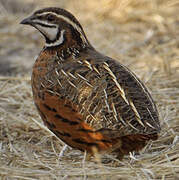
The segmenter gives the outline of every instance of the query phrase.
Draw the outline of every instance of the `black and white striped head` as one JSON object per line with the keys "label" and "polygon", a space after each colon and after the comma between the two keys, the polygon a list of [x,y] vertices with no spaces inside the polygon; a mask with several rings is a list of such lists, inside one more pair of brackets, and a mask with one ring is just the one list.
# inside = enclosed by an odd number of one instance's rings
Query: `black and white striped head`
{"label": "black and white striped head", "polygon": [[54,7],[49,7],[51,8],[46,8],[39,10],[35,12],[29,17],[24,19],[21,23],[21,24],[25,24],[30,25],[38,29],[45,38],[46,42],[46,47],[53,47],[61,45],[67,43],[76,43],[81,46],[86,47],[84,46],[89,45],[89,43],[80,24],[77,20],[72,14],[67,11],[63,9]]}

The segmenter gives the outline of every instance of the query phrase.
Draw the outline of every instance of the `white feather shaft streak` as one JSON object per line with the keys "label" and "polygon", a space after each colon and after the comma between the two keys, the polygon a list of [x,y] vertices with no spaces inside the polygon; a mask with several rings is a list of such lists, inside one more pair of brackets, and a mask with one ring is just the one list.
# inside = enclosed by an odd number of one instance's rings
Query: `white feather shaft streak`
{"label": "white feather shaft streak", "polygon": [[[147,107],[147,110],[149,113],[153,121],[154,123],[155,121],[155,120],[149,109]],[[150,127],[154,129],[156,128],[154,127],[153,127],[149,122],[145,123]]]}
{"label": "white feather shaft streak", "polygon": [[129,105],[129,103],[126,97],[124,90],[120,85],[117,80],[116,77],[107,64],[107,62],[106,64],[105,62],[103,66],[112,78],[112,79],[118,88],[122,97],[127,104]]}
{"label": "white feather shaft streak", "polygon": [[98,75],[100,75],[100,73],[96,67],[95,66],[91,67],[93,68],[95,72],[97,72]]}
{"label": "white feather shaft streak", "polygon": [[69,77],[66,72],[62,69],[61,70],[62,74],[63,74],[67,77]]}
{"label": "white feather shaft streak", "polygon": [[88,81],[85,77],[81,76],[78,72],[77,75],[77,76],[81,78],[82,80],[87,81]]}
{"label": "white feather shaft streak", "polygon": [[[123,119],[120,115],[120,114],[117,113],[114,103],[112,103],[112,108],[114,116],[116,120],[117,123],[119,120],[125,125],[126,125],[125,121]],[[119,119],[118,120],[118,118],[119,118]]]}
{"label": "white feather shaft streak", "polygon": [[59,78],[60,75],[57,69],[55,69],[55,72]]}
{"label": "white feather shaft streak", "polygon": [[77,89],[77,87],[69,80],[68,79],[68,83],[72,86]]}
{"label": "white feather shaft streak", "polygon": [[72,73],[68,72],[69,76],[70,76],[74,79],[77,79]]}
{"label": "white feather shaft streak", "polygon": [[114,117],[116,121],[117,122],[118,122],[117,113],[114,103],[112,103],[112,108]]}
{"label": "white feather shaft streak", "polygon": [[63,87],[59,79],[57,79],[58,84],[62,87]]}
{"label": "white feather shaft streak", "polygon": [[90,70],[93,70],[91,63],[90,63],[86,60],[84,60],[84,62]]}
{"label": "white feather shaft streak", "polygon": [[121,64],[122,67],[134,78],[141,87],[142,88],[144,93],[146,94],[150,101],[152,105],[153,109],[157,109],[155,108],[155,104],[154,104],[152,99],[148,92],[147,93],[147,88],[145,87],[144,86],[139,80],[133,72],[128,69],[128,68]]}
{"label": "white feather shaft streak", "polygon": [[128,124],[128,125],[135,130],[138,131],[138,129],[133,126],[129,121]]}
{"label": "white feather shaft streak", "polygon": [[102,91],[104,91],[105,99],[108,99],[107,93],[105,89]]}
{"label": "white feather shaft streak", "polygon": [[134,112],[137,120],[139,123],[140,124],[144,127],[145,127],[145,126],[141,120],[141,118],[135,106],[131,100],[129,101],[130,103],[130,105]]}

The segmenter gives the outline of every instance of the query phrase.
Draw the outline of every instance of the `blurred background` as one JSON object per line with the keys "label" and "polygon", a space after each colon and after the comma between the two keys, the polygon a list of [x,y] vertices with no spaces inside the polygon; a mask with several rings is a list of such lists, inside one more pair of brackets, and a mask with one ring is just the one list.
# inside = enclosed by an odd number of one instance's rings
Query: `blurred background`
{"label": "blurred background", "polygon": [[[79,0],[0,0],[0,179],[6,180],[27,179],[25,180],[40,179],[110,179],[114,180],[119,179],[137,179],[135,180],[144,179],[179,179],[179,71],[179,0],[88,0],[90,1]],[[154,142],[150,142],[146,148],[140,154],[134,158],[127,156],[119,167],[115,167],[112,163],[101,165],[92,162],[84,163],[83,157],[83,153],[73,149],[67,151],[62,159],[59,158],[59,154],[64,144],[45,130],[34,106],[32,99],[30,79],[32,66],[44,44],[44,40],[38,31],[29,26],[24,26],[19,24],[20,21],[39,8],[54,6],[64,8],[72,13],[79,21],[83,27],[88,39],[97,50],[106,55],[116,59],[136,73],[139,78],[145,83],[150,90],[159,110],[161,126],[162,130],[158,140]]]}
{"label": "blurred background", "polygon": [[71,12],[81,23],[86,33],[88,38],[91,42],[98,50],[107,55],[118,59],[127,65],[129,65],[135,61],[135,68],[137,63],[139,63],[141,68],[150,68],[150,64],[155,65],[151,67],[156,69],[161,68],[170,73],[171,69],[170,68],[174,66],[179,66],[178,57],[179,30],[178,32],[179,22],[178,10],[179,8],[179,1],[175,0],[97,0],[99,1],[92,0],[88,1],[78,0],[41,0],[37,1],[33,0],[0,0],[0,75],[19,74],[29,72],[33,63],[35,58],[43,46],[43,39],[37,31],[30,27],[20,25],[19,23],[22,19],[36,10],[43,7],[54,6],[64,8]]}

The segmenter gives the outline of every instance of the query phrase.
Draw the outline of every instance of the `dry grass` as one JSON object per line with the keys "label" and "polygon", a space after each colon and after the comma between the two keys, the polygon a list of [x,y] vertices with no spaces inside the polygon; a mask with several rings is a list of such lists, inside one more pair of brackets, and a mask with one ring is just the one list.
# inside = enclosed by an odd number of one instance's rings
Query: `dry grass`
{"label": "dry grass", "polygon": [[[175,0],[103,0],[86,2],[79,0],[58,1],[58,3],[53,0],[49,1],[38,1],[26,0],[24,4],[22,0],[0,0],[0,92],[0,179],[4,180],[61,179],[110,179],[114,180],[121,179],[134,179],[138,180],[165,179],[170,180],[179,179],[179,30],[179,18],[178,14],[179,8],[179,1]],[[109,56],[116,58],[133,70],[147,85],[150,89],[159,109],[162,130],[159,139],[154,142],[150,142],[146,148],[138,155],[127,156],[122,162],[118,162],[120,166],[115,166],[114,163],[99,164],[84,161],[84,154],[74,149],[68,149],[64,156],[59,156],[64,144],[47,131],[37,113],[32,101],[30,78],[31,67],[35,57],[41,49],[43,43],[42,39],[37,31],[29,27],[25,28],[19,25],[19,21],[30,12],[40,7],[49,5],[58,6],[63,7],[71,11],[81,22],[89,38],[98,50]]]}

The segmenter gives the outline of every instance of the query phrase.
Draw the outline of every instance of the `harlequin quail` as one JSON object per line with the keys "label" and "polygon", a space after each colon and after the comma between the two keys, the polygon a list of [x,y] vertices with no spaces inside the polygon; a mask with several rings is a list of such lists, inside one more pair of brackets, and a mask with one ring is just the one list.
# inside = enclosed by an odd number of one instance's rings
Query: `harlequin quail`
{"label": "harlequin quail", "polygon": [[39,10],[34,13],[29,17],[23,20],[20,24],[26,24],[34,27],[45,37],[45,45],[38,57],[33,67],[32,77],[31,81],[34,101],[40,115],[45,124],[53,133],[67,144],[72,147],[88,153],[93,154],[94,147],[100,153],[114,152],[120,158],[132,151],[138,151],[142,149],[149,140],[157,140],[160,129],[160,125],[156,106],[148,90],[138,77],[126,67],[117,61],[109,57],[103,55],[94,49],[88,40],[84,32],[82,27],[76,18],[69,12],[60,8],[52,7]]}

